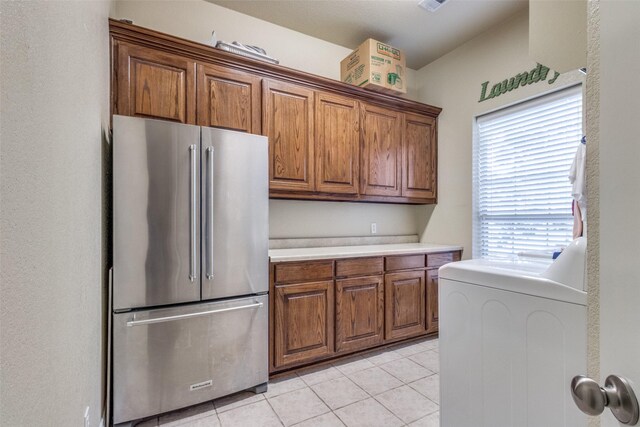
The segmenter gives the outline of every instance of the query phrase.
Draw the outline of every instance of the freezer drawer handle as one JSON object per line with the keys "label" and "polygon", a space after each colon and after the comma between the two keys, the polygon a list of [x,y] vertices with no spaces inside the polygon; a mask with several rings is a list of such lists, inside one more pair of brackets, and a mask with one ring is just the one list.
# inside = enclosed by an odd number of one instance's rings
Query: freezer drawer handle
{"label": "freezer drawer handle", "polygon": [[189,278],[191,282],[194,282],[197,277],[196,272],[197,267],[196,263],[197,225],[197,208],[196,204],[197,190],[197,174],[196,170],[197,164],[197,158],[196,145],[192,145],[189,147],[190,153],[191,169],[190,192],[190,252],[190,273]]}
{"label": "freezer drawer handle", "polygon": [[213,230],[214,224],[213,207],[214,167],[214,147],[207,147],[207,172],[208,176],[207,189],[207,236],[206,240],[207,244],[207,255],[206,276],[208,280],[214,279],[213,268],[214,261],[213,256],[213,241],[214,237]]}
{"label": "freezer drawer handle", "polygon": [[127,322],[127,326],[131,327],[172,321],[208,315],[239,310],[255,308],[261,308],[264,304],[261,302],[254,302],[256,303],[241,306],[200,312],[157,318],[141,320],[132,320]]}

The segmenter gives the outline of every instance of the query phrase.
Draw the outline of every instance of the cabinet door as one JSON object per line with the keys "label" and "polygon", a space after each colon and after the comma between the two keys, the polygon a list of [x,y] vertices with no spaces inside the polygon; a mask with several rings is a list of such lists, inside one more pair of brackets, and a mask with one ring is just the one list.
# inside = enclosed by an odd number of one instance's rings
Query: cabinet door
{"label": "cabinet door", "polygon": [[220,127],[233,130],[259,134],[261,130],[260,103],[261,79],[260,77],[232,69],[211,65],[198,64],[197,69],[198,82],[197,101],[197,110],[198,124],[202,126]]}
{"label": "cabinet door", "polygon": [[183,123],[195,124],[195,62],[175,55],[166,54],[149,48],[118,42],[117,47],[118,60],[115,83],[117,87],[117,96],[114,113],[129,116],[138,116],[173,121]]}
{"label": "cabinet door", "polygon": [[385,339],[389,340],[399,338],[417,335],[425,332],[425,272],[423,270],[388,274],[385,277]]}
{"label": "cabinet door", "polygon": [[427,270],[426,275],[426,311],[427,333],[438,332],[438,322],[439,318],[438,311],[438,271],[436,268],[431,270]]}
{"label": "cabinet door", "polygon": [[403,127],[402,195],[406,197],[419,198],[436,198],[436,172],[437,168],[436,147],[436,120],[430,117],[411,114],[406,114]]}
{"label": "cabinet door", "polygon": [[362,153],[361,176],[361,193],[366,195],[389,196],[401,196],[401,114],[392,110],[363,104],[361,108],[361,139]]}
{"label": "cabinet door", "polygon": [[274,339],[274,364],[276,368],[285,366],[298,364],[329,356],[334,352],[334,288],[333,281],[323,281],[302,284],[282,285],[275,286],[274,311],[275,322]]}
{"label": "cabinet door", "polygon": [[352,351],[369,347],[382,343],[383,337],[384,295],[382,276],[336,280],[336,351]]}
{"label": "cabinet door", "polygon": [[331,193],[358,194],[359,156],[359,114],[357,101],[344,97],[323,93],[316,93],[316,104],[315,108],[316,122],[316,161],[315,165],[316,175],[316,191]]}
{"label": "cabinet door", "polygon": [[300,191],[314,191],[314,146],[313,137],[314,119],[313,114],[314,92],[309,89],[295,85],[266,79],[263,83],[263,134],[269,137],[269,166],[270,190]]}

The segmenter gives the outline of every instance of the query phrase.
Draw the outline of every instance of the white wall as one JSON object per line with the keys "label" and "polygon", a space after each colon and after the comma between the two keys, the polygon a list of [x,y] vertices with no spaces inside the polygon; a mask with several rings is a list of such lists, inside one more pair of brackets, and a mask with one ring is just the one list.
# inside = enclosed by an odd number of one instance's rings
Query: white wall
{"label": "white wall", "polygon": [[[417,208],[418,228],[422,241],[461,244],[465,247],[464,258],[472,256],[472,185],[473,121],[476,116],[528,98],[582,81],[583,75],[578,71],[562,74],[552,86],[546,81],[524,86],[495,98],[479,103],[481,84],[490,80],[489,88],[493,84],[535,67],[536,63],[528,58],[528,15],[526,11],[481,35],[419,70],[417,81],[420,101],[442,107],[443,111],[439,117],[438,144],[438,205]],[[547,81],[554,75],[551,71]]]}
{"label": "white wall", "polygon": [[562,73],[586,67],[587,59],[587,0],[558,1],[538,0],[529,0],[529,54],[532,59],[558,71]]}
{"label": "white wall", "polygon": [[[118,0],[113,17],[131,19],[138,25],[199,42],[206,42],[214,28],[219,39],[227,41],[236,41],[262,46],[270,55],[279,59],[281,65],[330,78],[339,80],[340,61],[350,53],[351,49],[337,45],[201,0],[177,1],[142,1]],[[379,235],[416,234],[415,206],[402,205],[270,200],[270,238],[357,236],[370,235],[370,222],[377,222]],[[407,97],[416,99],[416,71],[407,69],[409,85]]]}
{"label": "white wall", "polygon": [[229,42],[234,41],[263,47],[269,55],[280,60],[281,65],[339,80],[340,69],[339,61],[349,54],[351,50],[244,14],[201,0],[171,1],[157,1],[117,0],[114,18],[133,20],[135,24],[205,44],[209,40],[212,30],[216,31],[217,39]]}
{"label": "white wall", "polygon": [[278,200],[270,200],[270,238],[322,237],[336,237],[365,236],[370,235],[370,223],[377,223],[377,235],[416,235],[416,222],[415,211],[416,207],[403,205],[314,201],[310,202]]}
{"label": "white wall", "polygon": [[90,406],[90,426],[99,426],[104,402],[105,309],[103,292],[102,129],[108,122],[108,18],[110,5],[108,1],[76,2],[2,2],[0,6],[1,55],[0,178],[0,325],[0,424],[7,426],[82,426],[85,408]]}

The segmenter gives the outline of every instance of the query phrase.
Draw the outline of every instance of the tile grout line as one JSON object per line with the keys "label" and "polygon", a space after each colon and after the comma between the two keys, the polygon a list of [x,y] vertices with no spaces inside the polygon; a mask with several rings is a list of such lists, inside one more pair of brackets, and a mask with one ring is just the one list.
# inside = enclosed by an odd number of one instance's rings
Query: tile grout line
{"label": "tile grout line", "polygon": [[[265,397],[264,401],[265,400],[270,408],[276,416],[276,417],[281,424],[282,426],[286,426],[286,425],[280,416],[272,405],[268,398]],[[285,392],[284,394],[286,394]],[[275,397],[277,397],[276,395]]]}
{"label": "tile grout line", "polygon": [[[329,412],[334,413],[334,414],[342,423],[342,420],[335,414],[333,409],[328,405],[328,403],[323,400],[316,392],[312,387],[313,386],[309,386],[309,387],[314,394],[329,410]],[[320,416],[326,414],[326,411],[325,413],[317,415],[318,416]],[[311,417],[313,418],[308,418],[307,420],[314,418],[316,417]],[[305,420],[304,420],[300,422],[307,421]]]}
{"label": "tile grout line", "polygon": [[[334,409],[329,406],[328,402],[324,401],[320,395],[318,395],[316,391],[310,386],[310,387],[316,396],[329,408],[331,412],[335,412],[335,410],[340,409],[351,405],[352,404],[360,402],[370,397],[368,397],[355,401],[343,406],[339,407],[334,410]],[[359,386],[350,378],[347,375],[343,375],[344,379],[345,378],[360,390],[364,392],[368,396],[372,397],[363,389]]]}
{"label": "tile grout line", "polygon": [[[407,385],[412,389],[421,395],[440,407],[440,406],[439,402],[435,402],[433,399],[411,386],[412,383],[406,384]],[[416,382],[422,380],[420,379],[428,378],[435,375],[439,375],[440,374],[435,374],[428,377],[424,377],[413,382]]]}
{"label": "tile grout line", "polygon": [[[440,405],[421,393],[417,390],[410,386],[410,383],[408,383],[382,368],[382,365],[375,365],[388,374],[402,383],[402,385],[395,387],[393,387],[383,392],[379,393],[375,395],[370,395],[374,400],[380,404],[403,423],[404,426],[408,426],[410,423],[406,423],[396,414],[382,402],[375,397],[393,390],[395,390],[408,385],[409,388],[433,403],[437,405],[438,409],[428,414],[425,414],[424,417],[428,416],[440,410]],[[395,360],[396,361],[403,359],[407,359],[412,362],[433,373],[432,374],[417,379],[411,382],[418,381],[422,379],[427,378],[434,375],[440,373],[435,372],[430,369],[409,358],[416,354],[423,353],[421,352],[412,355],[404,356],[400,358]],[[410,422],[415,422],[423,418],[422,416],[416,420]],[[391,361],[386,363],[391,363],[395,361]],[[431,350],[426,350],[422,352],[430,351]]]}
{"label": "tile grout line", "polygon": [[[381,366],[385,364],[380,364],[382,365],[375,365],[391,376],[399,381],[404,385],[408,385],[408,383],[389,372]],[[403,359],[409,359],[409,361],[414,363],[423,368],[428,370],[428,371],[432,372],[432,375],[436,373],[434,372],[420,364],[408,358],[411,356],[404,356],[400,358],[393,361],[388,362],[386,363],[390,363]],[[427,377],[431,375],[429,375],[417,379],[413,381],[416,381]],[[394,389],[396,388],[398,387],[394,387]]]}

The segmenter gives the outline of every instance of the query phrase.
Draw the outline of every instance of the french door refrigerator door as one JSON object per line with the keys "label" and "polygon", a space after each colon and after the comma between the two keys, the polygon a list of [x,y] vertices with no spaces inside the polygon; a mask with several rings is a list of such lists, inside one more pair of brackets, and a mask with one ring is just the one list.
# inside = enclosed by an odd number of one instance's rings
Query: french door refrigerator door
{"label": "french door refrigerator door", "polygon": [[239,132],[202,127],[202,216],[202,299],[206,300],[226,297],[255,294],[268,291],[268,143],[266,137]]}
{"label": "french door refrigerator door", "polygon": [[113,231],[114,275],[113,306],[114,310],[162,305],[200,300],[200,127],[139,118],[113,115],[113,122]]}
{"label": "french door refrigerator door", "polygon": [[268,382],[268,297],[263,295],[219,302],[190,304],[175,307],[114,314],[113,347],[113,394],[114,424],[125,422],[173,410],[213,399]]}

